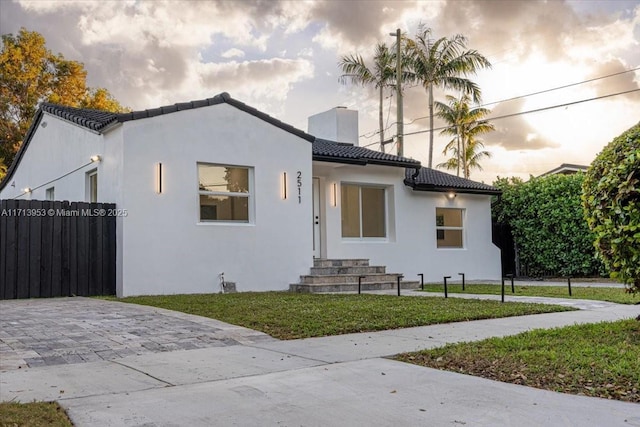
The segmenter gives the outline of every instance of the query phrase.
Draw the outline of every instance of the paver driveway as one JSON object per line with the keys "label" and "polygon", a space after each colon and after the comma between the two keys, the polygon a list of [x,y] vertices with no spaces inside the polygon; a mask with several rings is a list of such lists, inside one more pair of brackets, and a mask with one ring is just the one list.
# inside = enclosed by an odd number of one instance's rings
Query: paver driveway
{"label": "paver driveway", "polygon": [[127,356],[180,350],[248,344],[275,340],[266,334],[215,320],[152,307],[81,297],[67,298],[16,300],[0,301],[0,371],[27,367],[79,363],[103,360],[111,360]]}

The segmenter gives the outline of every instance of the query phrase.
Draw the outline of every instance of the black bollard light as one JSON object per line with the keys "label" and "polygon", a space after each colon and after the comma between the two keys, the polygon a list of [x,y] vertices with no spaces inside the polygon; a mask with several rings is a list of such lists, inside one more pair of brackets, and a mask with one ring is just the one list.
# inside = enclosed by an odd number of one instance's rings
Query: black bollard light
{"label": "black bollard light", "polygon": [[418,276],[420,276],[421,280],[421,290],[424,290],[424,275],[423,273],[419,273]]}
{"label": "black bollard light", "polygon": [[465,273],[458,273],[458,275],[462,276],[462,289],[464,292],[465,288]]}
{"label": "black bollard light", "polygon": [[451,279],[451,276],[444,276],[444,290],[445,298],[448,298],[447,279]]}

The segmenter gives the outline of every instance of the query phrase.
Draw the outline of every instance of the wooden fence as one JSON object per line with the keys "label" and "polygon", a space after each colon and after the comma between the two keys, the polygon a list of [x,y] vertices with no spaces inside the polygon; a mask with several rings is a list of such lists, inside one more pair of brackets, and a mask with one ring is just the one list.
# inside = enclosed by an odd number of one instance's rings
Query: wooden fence
{"label": "wooden fence", "polygon": [[44,297],[115,295],[116,261],[116,227],[115,204],[27,200],[0,200],[0,299],[10,299]]}

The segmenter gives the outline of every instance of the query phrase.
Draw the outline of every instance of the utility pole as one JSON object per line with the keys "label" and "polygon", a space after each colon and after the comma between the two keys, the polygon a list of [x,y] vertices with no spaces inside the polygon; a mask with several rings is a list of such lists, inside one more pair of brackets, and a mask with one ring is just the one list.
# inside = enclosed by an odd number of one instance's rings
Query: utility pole
{"label": "utility pole", "polygon": [[401,45],[401,30],[398,28],[395,33],[390,33],[390,35],[396,37],[396,80],[397,102],[397,150],[398,156],[403,156],[403,150],[404,146],[403,141],[403,111],[402,86],[402,68]]}

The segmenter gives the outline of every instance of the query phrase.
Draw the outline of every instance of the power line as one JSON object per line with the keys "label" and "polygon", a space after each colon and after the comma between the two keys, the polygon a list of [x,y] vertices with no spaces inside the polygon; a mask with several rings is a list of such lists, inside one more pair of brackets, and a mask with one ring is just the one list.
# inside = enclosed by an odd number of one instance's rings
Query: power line
{"label": "power line", "polygon": [[[595,78],[590,79],[583,81],[569,84],[552,88],[539,91],[502,100],[496,101],[491,102],[480,105],[478,108],[486,107],[487,106],[519,99],[537,95],[554,91],[595,81],[635,71],[640,70],[640,66],[636,68]],[[416,121],[428,118],[430,116],[424,116],[412,120],[411,122],[404,124],[409,125]]]}
{"label": "power line", "polygon": [[[615,73],[586,80],[579,82],[573,83],[544,90],[501,100],[483,104],[478,107],[480,108],[499,103],[506,102],[537,95],[554,91],[595,81],[623,74],[640,70],[640,66],[635,68]],[[407,123],[403,123],[406,125],[410,125],[419,120],[427,119],[430,116],[423,116],[414,119]],[[365,137],[370,138],[381,132],[378,129],[367,133],[372,135]],[[385,131],[389,128],[386,128]]]}
{"label": "power line", "polygon": [[[480,121],[489,121],[507,118],[544,111],[573,105],[582,103],[616,96],[640,91],[640,88],[638,88],[629,90],[612,94],[609,94],[582,100],[561,104],[515,113],[494,117],[490,117]],[[406,136],[429,132],[430,128],[425,130],[417,131],[403,134]],[[432,129],[435,131],[447,129],[454,126],[445,126]],[[479,121],[473,121],[472,123],[476,123]]]}

